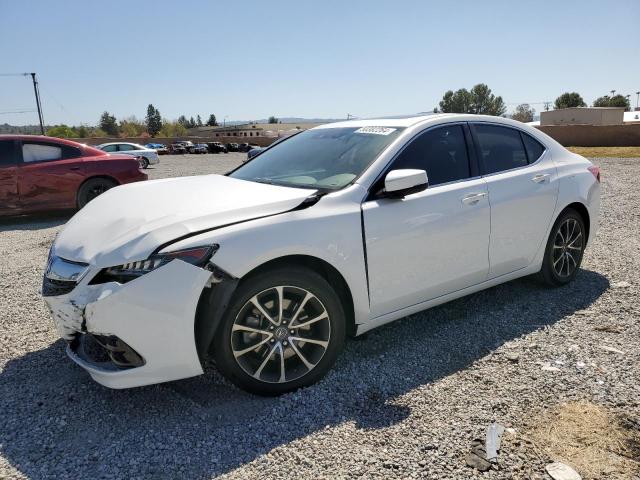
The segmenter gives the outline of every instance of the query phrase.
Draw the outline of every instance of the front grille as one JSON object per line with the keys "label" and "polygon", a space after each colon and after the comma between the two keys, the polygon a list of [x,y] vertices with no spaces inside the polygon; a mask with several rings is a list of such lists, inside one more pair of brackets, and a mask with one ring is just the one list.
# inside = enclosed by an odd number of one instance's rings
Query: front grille
{"label": "front grille", "polygon": [[71,292],[76,286],[76,282],[72,281],[68,281],[58,280],[51,279],[45,276],[43,279],[42,290],[42,294],[44,297],[53,296],[57,296],[66,294]]}

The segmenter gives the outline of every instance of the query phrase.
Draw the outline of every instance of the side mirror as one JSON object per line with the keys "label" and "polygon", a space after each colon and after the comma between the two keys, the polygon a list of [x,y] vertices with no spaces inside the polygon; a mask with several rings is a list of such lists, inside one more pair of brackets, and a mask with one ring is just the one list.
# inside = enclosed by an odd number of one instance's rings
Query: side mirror
{"label": "side mirror", "polygon": [[402,198],[408,195],[422,191],[426,189],[428,185],[428,179],[426,171],[415,169],[399,169],[390,171],[385,178],[385,185],[384,189],[381,193],[381,197],[392,198]]}

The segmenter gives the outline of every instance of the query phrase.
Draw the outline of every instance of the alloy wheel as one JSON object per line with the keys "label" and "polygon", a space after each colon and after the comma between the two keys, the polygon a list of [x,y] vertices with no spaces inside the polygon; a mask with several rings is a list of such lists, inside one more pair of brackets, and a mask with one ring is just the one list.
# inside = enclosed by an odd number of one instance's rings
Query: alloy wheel
{"label": "alloy wheel", "polygon": [[235,360],[245,373],[259,381],[271,383],[285,383],[298,379],[314,369],[323,357],[329,345],[331,333],[331,322],[326,308],[316,296],[303,288],[283,285],[270,288],[251,297],[240,310],[233,324],[231,334],[231,348]]}
{"label": "alloy wheel", "polygon": [[562,222],[556,231],[553,246],[552,261],[554,273],[563,279],[572,275],[578,266],[582,254],[583,244],[583,236],[582,227],[576,219],[572,218],[568,218]]}

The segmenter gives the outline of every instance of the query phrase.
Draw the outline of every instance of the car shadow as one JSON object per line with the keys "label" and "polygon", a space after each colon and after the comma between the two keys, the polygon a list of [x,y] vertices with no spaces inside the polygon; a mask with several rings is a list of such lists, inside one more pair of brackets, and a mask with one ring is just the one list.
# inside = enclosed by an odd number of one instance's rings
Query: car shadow
{"label": "car shadow", "polygon": [[76,211],[66,210],[49,213],[29,214],[16,216],[0,217],[0,232],[11,231],[38,230],[60,226],[66,223],[73,215]]}
{"label": "car shadow", "polygon": [[400,395],[465,369],[506,342],[551,325],[578,310],[586,308],[599,298],[609,285],[608,279],[596,272],[582,270],[571,286],[555,289],[546,288],[530,278],[521,279],[477,293],[379,328],[347,344],[334,369],[319,384],[276,398],[264,398],[241,392],[224,380],[213,366],[207,366],[205,376],[159,385],[126,390],[110,390],[96,384],[64,355],[62,341],[9,361],[0,374],[0,451],[9,462],[27,477],[40,478],[59,475],[51,465],[72,466],[77,477],[99,477],[108,472],[120,477],[163,478],[216,476],[243,465],[277,447],[343,422],[354,422],[358,429],[378,429],[396,424],[410,416],[410,408],[399,404]]}

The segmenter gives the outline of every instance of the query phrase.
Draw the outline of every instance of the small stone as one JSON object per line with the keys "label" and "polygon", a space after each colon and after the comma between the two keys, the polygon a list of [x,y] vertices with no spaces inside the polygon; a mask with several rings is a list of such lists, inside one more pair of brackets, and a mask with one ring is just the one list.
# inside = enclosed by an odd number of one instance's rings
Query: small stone
{"label": "small stone", "polygon": [[612,288],[617,288],[615,289],[622,288],[628,288],[632,285],[629,282],[625,281],[620,281],[612,284]]}
{"label": "small stone", "polygon": [[519,362],[519,358],[520,358],[519,354],[516,352],[508,352],[504,354],[505,358],[511,362],[515,363]]}
{"label": "small stone", "polygon": [[582,478],[574,469],[567,465],[559,462],[558,462],[547,465],[545,468],[548,474],[555,480],[582,480]]}
{"label": "small stone", "polygon": [[491,463],[486,460],[487,459],[482,458],[474,452],[470,452],[466,458],[466,464],[471,467],[483,472],[491,469]]}
{"label": "small stone", "polygon": [[560,368],[549,365],[545,365],[540,368],[544,371],[555,372],[559,372],[560,370]]}

